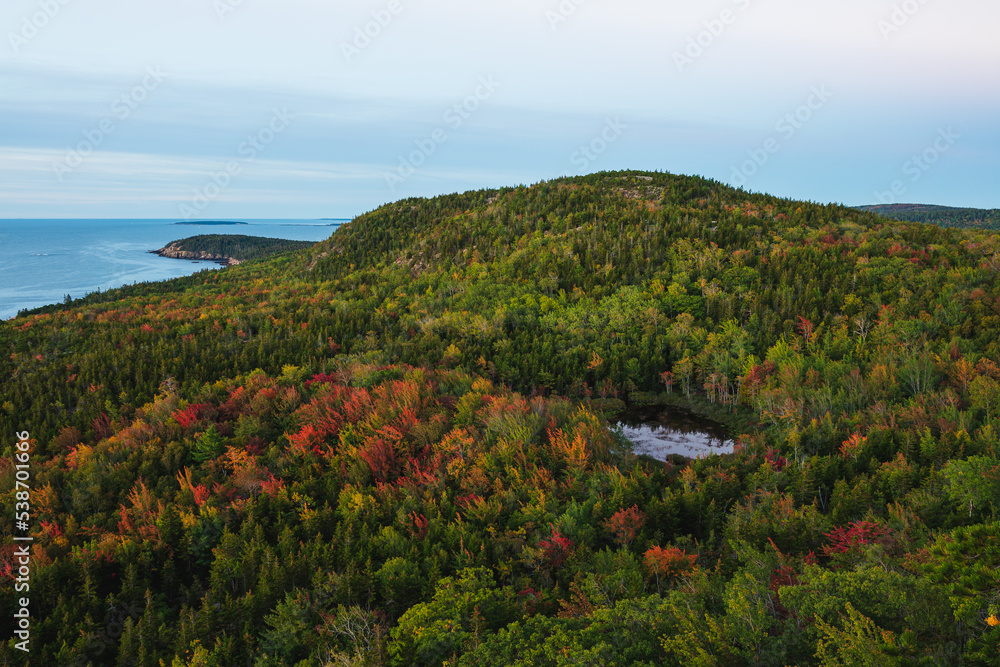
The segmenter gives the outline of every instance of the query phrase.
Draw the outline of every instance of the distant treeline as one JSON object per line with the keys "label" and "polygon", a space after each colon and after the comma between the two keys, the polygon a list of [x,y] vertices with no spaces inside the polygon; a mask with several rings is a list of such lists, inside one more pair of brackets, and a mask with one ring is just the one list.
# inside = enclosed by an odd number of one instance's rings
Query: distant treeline
{"label": "distant treeline", "polygon": [[1000,209],[991,209],[959,208],[941,206],[908,204],[890,204],[884,205],[861,206],[857,208],[891,219],[938,225],[938,226],[968,229],[1000,229]]}
{"label": "distant treeline", "polygon": [[238,235],[209,234],[195,236],[173,242],[168,245],[168,249],[191,252],[204,252],[215,255],[221,255],[243,261],[272,255],[285,252],[304,249],[313,246],[312,242]]}

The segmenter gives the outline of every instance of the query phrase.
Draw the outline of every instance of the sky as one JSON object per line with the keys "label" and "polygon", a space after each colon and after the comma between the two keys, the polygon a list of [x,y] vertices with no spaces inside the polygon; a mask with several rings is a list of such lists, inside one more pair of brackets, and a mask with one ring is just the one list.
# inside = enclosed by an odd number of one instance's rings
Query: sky
{"label": "sky", "polygon": [[704,176],[747,189],[806,200],[854,205],[896,202],[1000,208],[1000,39],[1000,4],[993,0],[713,0],[694,2],[631,0],[144,0],[6,0],[0,7],[0,218],[349,218],[400,198],[521,184],[606,170],[638,169]]}

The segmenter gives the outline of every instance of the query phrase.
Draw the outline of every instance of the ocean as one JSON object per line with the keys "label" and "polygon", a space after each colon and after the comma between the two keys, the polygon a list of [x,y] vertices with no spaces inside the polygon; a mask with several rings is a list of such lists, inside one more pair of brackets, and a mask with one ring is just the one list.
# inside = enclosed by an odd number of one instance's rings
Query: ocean
{"label": "ocean", "polygon": [[96,290],[104,291],[129,284],[178,278],[205,270],[218,270],[221,266],[214,263],[163,258],[147,252],[161,248],[173,241],[201,234],[234,234],[320,242],[329,237],[344,220],[237,220],[247,225],[176,225],[176,220],[134,220],[56,219],[0,220],[0,319],[12,318],[21,310],[62,302],[67,294],[76,299]]}

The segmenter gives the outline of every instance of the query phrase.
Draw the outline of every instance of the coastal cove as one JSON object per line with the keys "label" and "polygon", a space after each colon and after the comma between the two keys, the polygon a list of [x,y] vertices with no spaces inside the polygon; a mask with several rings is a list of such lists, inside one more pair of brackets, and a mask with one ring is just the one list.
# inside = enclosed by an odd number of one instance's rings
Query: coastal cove
{"label": "coastal cove", "polygon": [[[0,288],[0,319],[10,319],[20,311],[63,301],[67,295],[74,297],[136,283],[168,280],[219,267],[203,260],[181,260],[158,256],[149,252],[186,236],[193,236],[203,230],[219,230],[216,226],[176,226],[176,220],[94,219],[37,219],[33,220],[0,220],[0,272],[5,278]],[[326,239],[346,220],[331,221],[282,219],[246,220],[236,228],[241,235],[314,242]]]}

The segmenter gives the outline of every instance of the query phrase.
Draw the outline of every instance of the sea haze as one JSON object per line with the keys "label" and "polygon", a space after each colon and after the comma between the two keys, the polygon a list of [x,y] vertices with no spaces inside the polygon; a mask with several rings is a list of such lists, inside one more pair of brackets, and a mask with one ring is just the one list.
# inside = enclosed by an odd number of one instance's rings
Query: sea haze
{"label": "sea haze", "polygon": [[262,220],[233,219],[246,225],[176,225],[177,220],[156,220],[33,219],[29,220],[0,220],[0,319],[10,319],[20,310],[60,302],[68,295],[77,298],[98,290],[104,291],[132,283],[167,280],[192,274],[202,270],[216,270],[221,267],[214,263],[165,258],[148,253],[173,241],[201,234],[236,234],[318,242],[329,237],[343,221],[274,219]]}

